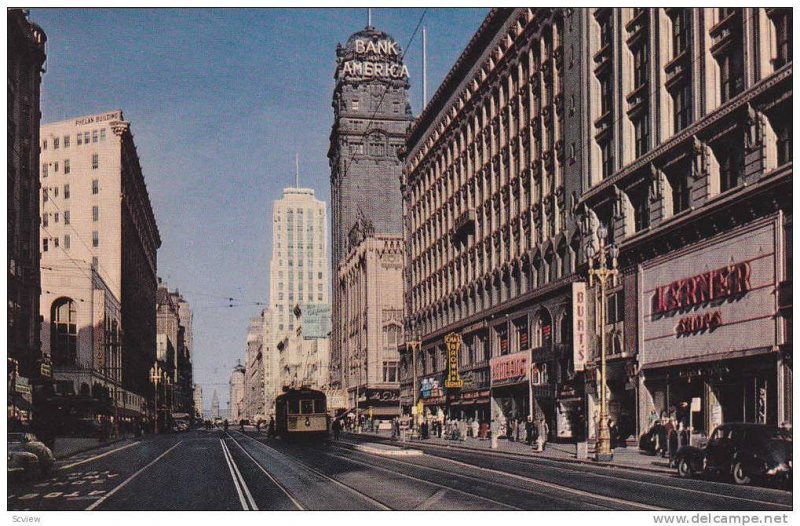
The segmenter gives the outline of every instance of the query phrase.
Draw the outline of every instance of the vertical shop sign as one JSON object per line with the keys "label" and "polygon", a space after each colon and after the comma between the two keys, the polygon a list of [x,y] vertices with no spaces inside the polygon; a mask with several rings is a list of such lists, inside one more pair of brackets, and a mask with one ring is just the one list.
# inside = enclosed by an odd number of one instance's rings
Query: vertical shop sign
{"label": "vertical shop sign", "polygon": [[575,371],[583,371],[585,366],[587,352],[586,331],[586,284],[582,282],[577,282],[572,284],[572,316],[573,322],[572,331],[573,359]]}

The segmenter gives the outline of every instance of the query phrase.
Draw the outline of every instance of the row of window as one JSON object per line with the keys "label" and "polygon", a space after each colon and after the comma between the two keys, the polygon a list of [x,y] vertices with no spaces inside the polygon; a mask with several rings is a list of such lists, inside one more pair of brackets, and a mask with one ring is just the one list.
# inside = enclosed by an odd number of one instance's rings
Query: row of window
{"label": "row of window", "polygon": [[[59,196],[59,186],[54,186],[52,187],[42,187],[42,198],[43,202],[48,202],[51,196],[55,198]],[[70,199],[71,193],[70,184],[63,184],[63,199]],[[95,195],[99,194],[99,180],[95,179],[91,183],[92,194]]]}
{"label": "row of window", "polygon": [[[42,241],[42,251],[47,253],[51,245],[55,248],[60,248],[60,239],[57,237],[45,237]],[[71,238],[70,234],[64,234],[63,248],[67,250],[71,249]],[[99,235],[98,231],[92,231],[92,247],[99,247]],[[96,258],[93,258],[93,265],[96,265]]]}
{"label": "row of window", "polygon": [[[77,145],[83,145],[105,141],[107,130],[105,129],[97,129],[89,131],[76,133],[76,141]],[[70,148],[70,135],[65,135],[62,137],[52,137],[52,149],[56,150],[62,147],[65,148]],[[44,139],[42,142],[42,150],[48,150],[48,139]]]}
{"label": "row of window", "polygon": [[[52,215],[54,223],[59,223],[60,217],[59,212],[50,213],[48,212],[44,212],[41,217],[42,224],[44,227],[48,227],[50,222],[50,218]],[[71,214],[70,210],[65,210],[63,213],[63,222],[66,226],[71,224]],[[99,219],[99,206],[92,206],[92,221],[96,223]]]}
{"label": "row of window", "polygon": [[[59,173],[60,165],[59,161],[50,161],[42,164],[42,169],[41,174],[42,178],[48,177],[50,172],[50,167],[52,167],[54,173]],[[66,176],[71,173],[71,164],[69,159],[63,159],[63,172]],[[99,154],[93,154],[91,160],[91,169],[99,169]]]}

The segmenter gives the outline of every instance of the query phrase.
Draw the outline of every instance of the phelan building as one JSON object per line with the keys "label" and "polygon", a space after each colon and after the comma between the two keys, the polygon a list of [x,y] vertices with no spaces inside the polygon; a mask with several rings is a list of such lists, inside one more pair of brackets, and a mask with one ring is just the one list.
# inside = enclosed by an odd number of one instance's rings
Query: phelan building
{"label": "phelan building", "polygon": [[[673,415],[707,434],[716,423],[739,420],[776,423],[791,419],[791,12],[759,8],[733,9],[519,9],[493,9],[409,132],[403,152],[406,340],[423,342],[416,357],[406,349],[401,360],[401,393],[406,409],[415,398],[434,411],[441,408],[456,417],[490,420],[545,418],[553,439],[573,440],[596,434],[600,330],[607,333],[609,412],[624,439],[645,430],[652,414]],[[619,248],[620,280],[605,296],[607,314],[604,328],[595,315],[596,293],[586,285],[586,243],[596,243],[600,225]],[[458,389],[443,388],[449,362],[456,364],[464,386]],[[444,338],[454,332],[464,342],[455,360],[449,360]]]}

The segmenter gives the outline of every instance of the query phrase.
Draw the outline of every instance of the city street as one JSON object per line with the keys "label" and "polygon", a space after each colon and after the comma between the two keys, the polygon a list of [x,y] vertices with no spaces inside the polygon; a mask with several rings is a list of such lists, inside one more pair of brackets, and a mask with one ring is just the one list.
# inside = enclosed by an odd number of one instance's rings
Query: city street
{"label": "city street", "polygon": [[554,460],[516,457],[414,444],[425,452],[422,456],[385,457],[354,450],[356,441],[351,437],[319,444],[294,444],[232,429],[228,432],[200,430],[123,442],[58,462],[50,477],[42,481],[9,484],[8,510],[370,510],[671,510],[791,510],[792,494],[786,491],[703,480],[682,480],[673,475],[650,473],[625,468],[584,465]]}

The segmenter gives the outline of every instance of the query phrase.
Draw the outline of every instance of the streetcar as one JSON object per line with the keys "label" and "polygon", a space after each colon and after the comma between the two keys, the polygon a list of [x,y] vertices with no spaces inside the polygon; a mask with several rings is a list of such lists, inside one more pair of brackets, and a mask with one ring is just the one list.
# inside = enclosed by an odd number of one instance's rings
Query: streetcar
{"label": "streetcar", "polygon": [[277,435],[285,439],[298,439],[303,438],[318,439],[328,437],[329,419],[327,412],[326,393],[306,387],[296,388],[285,388],[283,393],[276,398],[275,407],[275,430]]}

